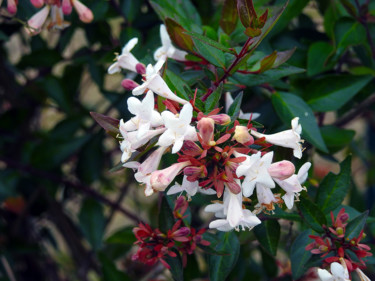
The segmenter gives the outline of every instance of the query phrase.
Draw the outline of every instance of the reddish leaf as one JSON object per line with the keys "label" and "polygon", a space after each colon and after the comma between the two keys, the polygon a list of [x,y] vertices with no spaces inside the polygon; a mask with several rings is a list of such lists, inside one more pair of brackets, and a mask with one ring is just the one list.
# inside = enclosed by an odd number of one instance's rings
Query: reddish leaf
{"label": "reddish leaf", "polygon": [[272,68],[277,57],[277,53],[275,50],[273,53],[269,55],[262,59],[260,68],[258,72],[258,73],[262,73]]}
{"label": "reddish leaf", "polygon": [[252,23],[257,19],[257,15],[254,8],[252,0],[237,0],[237,8],[241,22],[242,22],[243,26],[247,28],[248,27],[252,26]]}
{"label": "reddish leaf", "polygon": [[90,112],[90,114],[99,125],[104,129],[111,135],[115,137],[116,137],[116,135],[120,133],[119,129],[118,128],[119,124],[119,120],[116,119],[111,117],[107,116],[94,112]]}
{"label": "reddish leaf", "polygon": [[228,34],[228,35],[232,33],[234,30],[236,26],[238,19],[238,17],[236,5],[236,0],[225,0],[222,11],[222,16],[220,21],[220,25],[224,32]]}
{"label": "reddish leaf", "polygon": [[185,33],[186,31],[182,26],[172,19],[170,18],[166,18],[165,22],[168,33],[171,39],[176,45],[182,49],[189,51],[193,51],[193,46],[194,44],[190,36]]}

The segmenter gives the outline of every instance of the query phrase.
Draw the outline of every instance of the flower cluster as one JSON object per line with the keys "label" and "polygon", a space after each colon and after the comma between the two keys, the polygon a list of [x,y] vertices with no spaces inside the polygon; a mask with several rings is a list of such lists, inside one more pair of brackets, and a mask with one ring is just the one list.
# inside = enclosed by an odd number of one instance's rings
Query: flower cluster
{"label": "flower cluster", "polygon": [[[363,259],[372,255],[370,252],[370,247],[364,244],[360,243],[364,236],[363,229],[357,237],[350,239],[346,235],[346,228],[349,217],[344,208],[342,208],[335,218],[331,211],[331,217],[332,225],[329,227],[323,226],[325,232],[322,236],[312,235],[308,236],[314,241],[307,246],[306,250],[310,251],[314,254],[320,254],[324,259],[324,265],[331,265],[331,271],[333,275],[344,276],[344,275],[338,272],[344,272],[343,269],[337,269],[344,267],[346,272],[345,277],[339,277],[342,279],[327,279],[329,272],[319,270],[319,274],[322,280],[349,280],[349,273],[356,271],[361,276],[365,274],[360,270],[366,267],[365,261]],[[362,280],[370,280],[366,277],[361,279]],[[337,263],[341,262],[342,266]]]}
{"label": "flower cluster", "polygon": [[140,223],[139,226],[134,228],[133,232],[138,240],[134,243],[139,246],[138,250],[132,257],[133,260],[139,261],[147,265],[151,266],[160,261],[165,267],[170,268],[170,265],[165,260],[166,257],[176,257],[178,253],[182,254],[183,264],[186,265],[187,260],[187,256],[193,253],[197,245],[207,246],[211,243],[203,239],[202,235],[205,233],[205,228],[197,232],[195,228],[186,226],[184,226],[183,218],[185,217],[184,214],[187,208],[187,203],[184,197],[179,197],[176,201],[174,211],[174,216],[177,220],[171,229],[164,233],[157,229],[153,229],[147,224]]}
{"label": "flower cluster", "polygon": [[[134,169],[136,181],[145,186],[145,195],[149,196],[156,192],[165,191],[169,194],[186,192],[190,199],[198,192],[223,198],[223,201],[216,201],[206,207],[206,212],[213,212],[216,218],[209,227],[224,231],[252,228],[261,222],[255,215],[263,211],[272,212],[277,204],[286,204],[287,208],[291,209],[303,188],[302,184],[306,180],[311,163],[306,162],[296,174],[294,164],[286,160],[273,162],[274,154],[269,148],[273,145],[291,148],[295,157],[301,158],[303,149],[301,145],[303,141],[300,136],[302,130],[298,116],[291,121],[291,129],[274,134],[265,134],[257,131],[252,122],[252,114],[241,113],[239,119],[233,120],[218,107],[210,112],[203,112],[196,106],[197,90],[189,102],[173,93],[163,78],[162,70],[168,58],[186,63],[185,52],[174,48],[163,24],[160,29],[162,46],[153,54],[157,64],[145,66],[130,52],[138,42],[137,38],[130,40],[124,47],[121,54],[116,57],[116,61],[108,69],[109,74],[119,72],[123,69],[142,75],[142,85],[130,79],[123,79],[122,86],[136,96],[145,95],[142,100],[130,96],[127,102],[129,111],[133,116],[129,121],[119,120],[119,137],[123,166]],[[178,155],[177,162],[164,169],[158,170],[163,155],[169,152]],[[177,182],[168,190],[167,189],[179,173],[184,176],[181,184]],[[160,102],[156,106],[154,94],[158,95],[166,109],[160,112]],[[230,93],[226,93],[226,109],[233,101]],[[243,202],[253,202],[254,209],[250,210],[243,207]],[[143,163],[133,160],[143,157]],[[254,193],[256,189],[256,198],[250,199]],[[280,190],[282,193],[274,193],[273,190]]]}
{"label": "flower cluster", "polygon": [[[89,23],[94,19],[92,11],[79,0],[30,0],[31,3],[35,8],[42,8],[28,20],[26,30],[31,35],[35,35],[41,32],[43,26],[48,20],[48,29],[63,29],[68,26],[69,26],[69,22],[64,20],[64,15],[70,15],[74,7],[79,16],[80,20],[85,23]],[[17,13],[18,0],[7,0],[7,9],[9,13],[13,15]],[[2,1],[0,0],[0,6]]]}

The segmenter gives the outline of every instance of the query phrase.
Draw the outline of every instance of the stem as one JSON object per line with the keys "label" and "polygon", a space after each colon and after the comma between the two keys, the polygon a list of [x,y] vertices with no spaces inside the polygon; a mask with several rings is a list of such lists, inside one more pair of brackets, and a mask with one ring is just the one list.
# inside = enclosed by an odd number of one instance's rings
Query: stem
{"label": "stem", "polygon": [[206,94],[202,97],[202,101],[205,101],[224,80],[230,76],[232,70],[245,55],[246,55],[249,44],[252,37],[249,37],[242,48],[240,52],[236,57],[236,58],[225,72],[223,76],[218,81],[214,82],[212,86],[208,89]]}

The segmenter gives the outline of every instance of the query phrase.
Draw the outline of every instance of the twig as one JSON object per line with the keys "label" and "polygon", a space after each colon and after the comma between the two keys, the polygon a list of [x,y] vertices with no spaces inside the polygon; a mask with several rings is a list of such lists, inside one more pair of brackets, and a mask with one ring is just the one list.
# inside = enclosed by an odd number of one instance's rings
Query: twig
{"label": "twig", "polygon": [[87,186],[80,183],[73,182],[62,178],[56,175],[43,171],[34,168],[17,162],[11,159],[0,156],[0,161],[5,162],[8,166],[33,175],[47,179],[53,182],[59,183],[76,189],[83,192],[101,202],[110,206],[114,209],[119,211],[132,220],[136,223],[142,222],[142,220],[135,214],[103,196],[101,194]]}
{"label": "twig", "polygon": [[353,120],[354,118],[359,116],[364,113],[366,108],[370,107],[371,105],[375,103],[375,93],[372,93],[367,99],[363,101],[354,108],[351,110],[346,114],[337,120],[332,124],[339,127],[343,126]]}
{"label": "twig", "polygon": [[1,262],[8,277],[10,281],[17,281],[13,272],[7,260],[4,256],[1,256]]}

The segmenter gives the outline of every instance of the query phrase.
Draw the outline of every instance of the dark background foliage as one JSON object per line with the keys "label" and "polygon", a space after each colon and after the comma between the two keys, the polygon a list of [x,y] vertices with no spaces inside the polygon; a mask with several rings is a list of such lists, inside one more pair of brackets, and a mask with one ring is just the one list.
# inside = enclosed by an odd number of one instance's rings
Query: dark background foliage
{"label": "dark background foliage", "polygon": [[[221,41],[225,35],[218,36],[222,1],[192,1],[194,5],[181,10],[181,1],[166,0],[152,1],[110,0],[88,0],[84,2],[92,9],[95,19],[91,24],[82,24],[74,13],[69,19],[72,25],[61,32],[44,32],[32,38],[25,34],[23,24],[10,17],[3,10],[0,19],[0,198],[0,280],[147,280],[163,272],[164,268],[158,265],[152,268],[131,261],[130,250],[135,239],[130,230],[142,219],[157,228],[158,199],[144,198],[142,189],[135,184],[131,173],[126,171],[108,172],[119,163],[120,155],[118,143],[107,135],[93,120],[89,113],[93,111],[120,119],[128,119],[130,115],[126,108],[126,99],[131,95],[120,86],[122,75],[109,76],[106,72],[115,55],[130,38],[139,37],[139,42],[133,52],[144,64],[153,63],[152,53],[160,45],[159,26],[162,22],[152,7],[159,5],[165,13],[179,22],[200,19],[206,36]],[[296,48],[295,53],[286,65],[257,76],[238,77],[237,81],[246,85],[242,108],[246,112],[261,112],[260,122],[272,131],[286,128],[292,116],[314,111],[317,122],[304,124],[304,137],[308,140],[306,157],[313,157],[315,166],[309,185],[308,194],[314,197],[320,181],[330,169],[337,171],[338,165],[349,153],[353,154],[352,176],[347,202],[360,213],[368,209],[374,217],[374,168],[375,117],[374,113],[375,91],[374,77],[375,5],[369,1],[325,1],[291,0],[283,15],[253,57]],[[292,280],[301,277],[306,271],[306,265],[288,264],[288,253],[297,260],[305,253],[292,254],[302,249],[292,242],[306,243],[306,233],[295,239],[306,226],[290,214],[291,222],[270,220],[261,225],[266,229],[240,233],[237,240],[234,233],[221,235],[219,249],[230,251],[238,247],[238,258],[231,261],[235,266],[228,280]],[[185,280],[208,276],[207,264],[211,267],[216,261],[199,253],[189,257],[188,264],[184,271]],[[37,11],[25,0],[20,0],[17,19],[25,20]],[[276,234],[276,245],[268,245],[260,240],[263,232]],[[197,214],[204,204],[199,195],[191,204],[192,214]],[[286,1],[254,1],[256,8],[262,10],[265,4],[280,5]],[[367,243],[373,243],[375,232],[374,225],[369,223]],[[192,216],[193,224],[200,227],[204,222],[198,217]],[[264,88],[279,91],[271,96],[264,93]]]}

